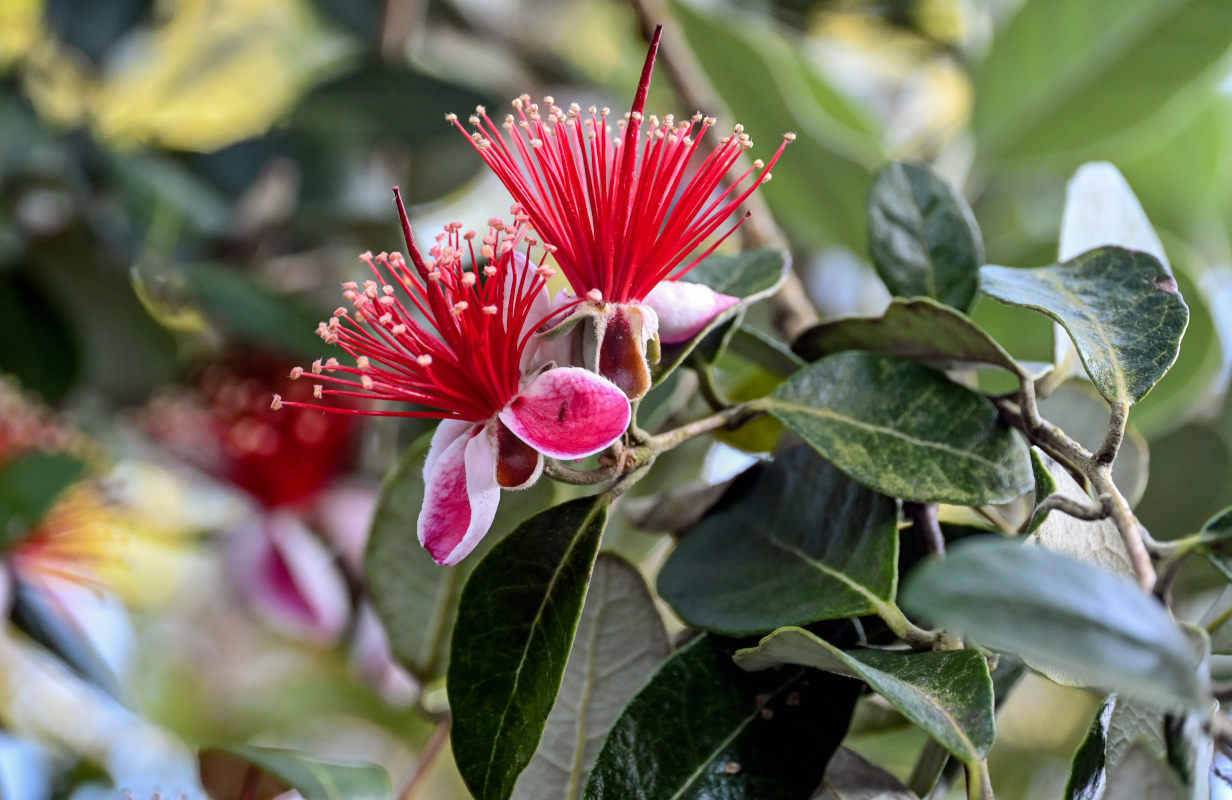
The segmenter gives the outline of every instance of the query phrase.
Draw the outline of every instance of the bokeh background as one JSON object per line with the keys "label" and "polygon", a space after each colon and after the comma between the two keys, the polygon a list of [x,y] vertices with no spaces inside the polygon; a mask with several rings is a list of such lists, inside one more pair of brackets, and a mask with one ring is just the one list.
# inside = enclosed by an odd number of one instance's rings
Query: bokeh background
{"label": "bokeh background", "polygon": [[[889,158],[925,160],[964,190],[984,231],[989,262],[1030,267],[1054,261],[1066,180],[1082,162],[1108,159],[1124,173],[1162,236],[1193,317],[1176,367],[1133,412],[1133,445],[1122,473],[1145,524],[1161,539],[1186,534],[1232,500],[1232,136],[1232,11],[1220,0],[794,0],[731,2],[577,0],[3,0],[0,4],[0,371],[5,374],[0,462],[53,439],[87,458],[100,481],[47,536],[66,560],[51,568],[46,550],[12,563],[20,606],[55,630],[45,638],[80,656],[66,672],[24,638],[4,666],[0,795],[36,800],[158,771],[127,756],[154,739],[195,769],[195,749],[248,741],[376,762],[405,784],[441,710],[440,686],[420,686],[393,664],[364,596],[359,564],[378,482],[421,428],[412,424],[267,417],[261,410],[291,365],[328,355],[313,329],[337,304],[337,283],[358,277],[357,253],[400,246],[389,187],[402,186],[422,237],[453,218],[478,227],[510,202],[443,114],[485,105],[501,112],[521,92],[625,110],[644,54],[646,20],[665,23],[665,48],[702,109],[685,107],[679,86],[661,69],[648,108],[658,113],[704,111],[744,125],[763,155],[789,130],[799,134],[761,194],[792,250],[797,271],[822,318],[878,311],[889,299],[867,263],[863,208],[873,172]],[[992,766],[1000,797],[1054,797],[1095,700],[1032,681],[1003,714]],[[1051,327],[1028,313],[984,303],[974,313],[1016,356],[1043,361],[1052,355]],[[860,751],[904,772],[924,739],[871,707],[858,719]],[[1078,436],[1100,440],[1102,405],[1078,382],[1059,389],[1044,411]],[[414,791],[419,798],[466,797],[445,753]],[[238,797],[233,763],[207,756],[205,781],[222,798]],[[732,396],[766,379],[749,364],[726,364]],[[1218,583],[1198,565],[1181,578],[1199,592]],[[118,682],[110,694],[84,688],[83,673]],[[659,468],[697,471],[680,459]]]}

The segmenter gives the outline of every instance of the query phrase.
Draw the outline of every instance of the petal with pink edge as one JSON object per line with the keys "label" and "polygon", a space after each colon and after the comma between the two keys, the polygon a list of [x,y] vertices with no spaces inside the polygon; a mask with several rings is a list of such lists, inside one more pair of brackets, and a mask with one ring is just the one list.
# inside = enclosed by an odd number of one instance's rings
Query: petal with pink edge
{"label": "petal with pink edge", "polygon": [[[512,292],[516,287],[519,291],[519,303],[527,294],[526,290],[537,278],[537,265],[528,261],[523,253],[514,250],[511,255],[508,271],[504,277],[503,296],[504,321],[508,324],[508,317]],[[534,294],[529,311],[525,319],[525,326],[520,333],[524,335],[538,326],[549,315],[551,308],[551,301],[546,285],[542,285]]]}
{"label": "petal with pink edge", "polygon": [[612,382],[590,371],[574,367],[547,370],[535,378],[499,413],[499,419],[518,437],[544,454],[554,458],[575,459],[601,451],[618,439],[625,430],[630,420],[629,402],[623,391]]}
{"label": "petal with pink edge", "polygon": [[[471,552],[489,529],[496,513],[500,491],[496,473],[497,459],[493,433],[490,426],[481,427],[473,425],[436,454],[430,450],[425,466],[425,497],[417,525],[419,540],[439,565],[454,565]],[[431,448],[437,448],[438,441],[435,435]]]}
{"label": "petal with pink edge", "polygon": [[738,302],[739,298],[719,293],[703,285],[684,281],[662,281],[644,298],[644,303],[652,308],[658,315],[660,340],[665,343],[674,343],[687,340],[699,332],[718,315]]}
{"label": "petal with pink edge", "polygon": [[274,512],[255,524],[236,531],[228,547],[228,560],[233,577],[256,612],[272,627],[285,634],[324,644],[333,643],[342,632],[350,615],[349,593],[332,555],[315,535],[295,516],[286,512]]}

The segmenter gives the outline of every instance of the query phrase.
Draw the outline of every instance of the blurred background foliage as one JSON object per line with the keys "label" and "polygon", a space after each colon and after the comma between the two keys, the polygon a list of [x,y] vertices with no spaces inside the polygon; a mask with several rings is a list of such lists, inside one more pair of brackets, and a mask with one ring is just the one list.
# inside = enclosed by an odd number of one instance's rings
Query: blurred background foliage
{"label": "blurred background foliage", "polygon": [[[126,441],[127,422],[170,384],[193,384],[201,364],[244,348],[302,363],[325,354],[312,329],[337,302],[337,282],[354,278],[358,252],[397,248],[400,239],[388,189],[403,186],[422,237],[454,217],[474,226],[508,209],[503,190],[480,175],[480,160],[442,117],[483,103],[496,110],[522,91],[624,109],[644,52],[638,16],[667,24],[665,48],[721,123],[742,122],[763,153],[788,129],[799,134],[763,194],[794,250],[796,268],[823,317],[876,312],[889,298],[866,263],[865,202],[873,171],[888,158],[926,160],[963,190],[984,230],[989,262],[1029,267],[1054,261],[1066,180],[1082,162],[1103,159],[1120,167],[1163,237],[1193,318],[1177,366],[1134,411],[1139,469],[1151,470],[1137,513],[1161,539],[1193,532],[1213,510],[1232,503],[1232,237],[1232,91],[1227,4],[1221,0],[767,0],[761,2],[562,0],[5,0],[0,11],[0,369],[106,442]],[[224,623],[190,632],[153,613],[141,622],[143,694],[148,714],[195,746],[259,736],[328,754],[362,756],[402,774],[430,727],[423,714],[389,709],[328,650],[257,643]],[[992,769],[1003,797],[1053,797],[1069,751],[1089,717],[1092,699],[1039,684],[1006,711]],[[1032,314],[984,301],[973,315],[1018,357],[1048,360],[1052,330]],[[365,430],[352,479],[373,485],[421,428],[379,423]],[[868,711],[861,717],[863,752],[908,769],[923,736]],[[730,395],[763,391],[777,379],[734,351],[717,366]],[[1079,388],[1058,394],[1048,412],[1081,427],[1100,403]],[[688,114],[661,70],[648,107]],[[666,487],[695,477],[688,456],[660,465]],[[223,590],[190,569],[182,579],[197,595]],[[460,792],[446,765],[427,798]],[[616,545],[640,553],[649,544],[630,532]],[[1186,581],[1215,585],[1196,565]],[[354,721],[343,730],[328,722],[338,715]]]}

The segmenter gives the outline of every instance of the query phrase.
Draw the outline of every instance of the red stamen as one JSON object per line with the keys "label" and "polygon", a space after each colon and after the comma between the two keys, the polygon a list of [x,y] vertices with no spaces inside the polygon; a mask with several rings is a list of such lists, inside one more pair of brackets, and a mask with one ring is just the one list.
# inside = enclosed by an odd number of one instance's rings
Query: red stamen
{"label": "red stamen", "polygon": [[[661,281],[678,279],[728,237],[743,220],[720,232],[725,222],[764,180],[794,134],[788,134],[768,164],[758,163],[721,191],[719,186],[751,143],[740,125],[696,166],[689,168],[714,120],[697,116],[679,125],[671,118],[643,117],[661,34],[661,25],[652,37],[629,115],[617,137],[608,126],[608,110],[591,109],[585,119],[576,105],[563,112],[547,97],[547,118],[526,95],[514,100],[515,115],[507,116],[503,133],[480,106],[470,120],[476,131],[470,135],[452,113],[446,118],[463,133],[512,195],[544,242],[554,246],[556,261],[579,296],[597,288],[604,301],[626,304],[641,301]],[[739,188],[751,176],[751,186]],[[708,243],[701,255],[691,255]]]}
{"label": "red stamen", "polygon": [[462,233],[460,223],[449,224],[425,259],[415,242],[398,188],[393,189],[412,270],[399,253],[360,256],[373,271],[375,281],[346,285],[344,295],[353,302],[354,314],[341,309],[318,331],[356,360],[356,366],[314,363],[313,379],[320,388],[318,396],[355,397],[418,405],[423,409],[390,411],[298,402],[275,397],[272,407],[299,406],[346,414],[441,418],[483,422],[498,413],[520,391],[522,355],[531,338],[527,329],[537,296],[544,291],[544,278],[529,265],[522,275],[515,269],[514,252],[526,233],[521,217],[515,226],[493,219],[481,250],[490,263],[480,271],[472,243],[474,232]]}

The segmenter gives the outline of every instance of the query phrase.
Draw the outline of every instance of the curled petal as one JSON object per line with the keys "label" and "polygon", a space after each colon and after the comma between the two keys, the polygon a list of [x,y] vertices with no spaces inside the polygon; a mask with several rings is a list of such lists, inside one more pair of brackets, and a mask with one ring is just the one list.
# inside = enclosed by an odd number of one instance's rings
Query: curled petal
{"label": "curled petal", "polygon": [[231,541],[228,554],[232,573],[241,590],[260,616],[272,627],[286,634],[325,644],[335,640],[346,625],[350,612],[349,592],[332,556],[317,537],[295,516],[286,512],[273,512],[258,524],[237,531]]}
{"label": "curled petal", "polygon": [[530,382],[499,414],[500,421],[522,440],[544,454],[554,458],[575,459],[601,451],[617,440],[627,427],[630,419],[630,405],[624,392],[614,383],[592,372],[575,367],[546,370]]}
{"label": "curled petal", "polygon": [[491,426],[478,426],[471,424],[450,442],[446,430],[443,435],[440,427],[434,436],[425,465],[425,496],[417,527],[419,540],[438,564],[453,565],[469,554],[488,531],[495,516],[500,490],[497,480],[497,455]]}
{"label": "curled petal", "polygon": [[645,297],[644,304],[652,308],[658,317],[660,339],[667,344],[688,340],[699,332],[718,315],[738,302],[739,298],[719,293],[703,285],[684,281],[662,281]]}

